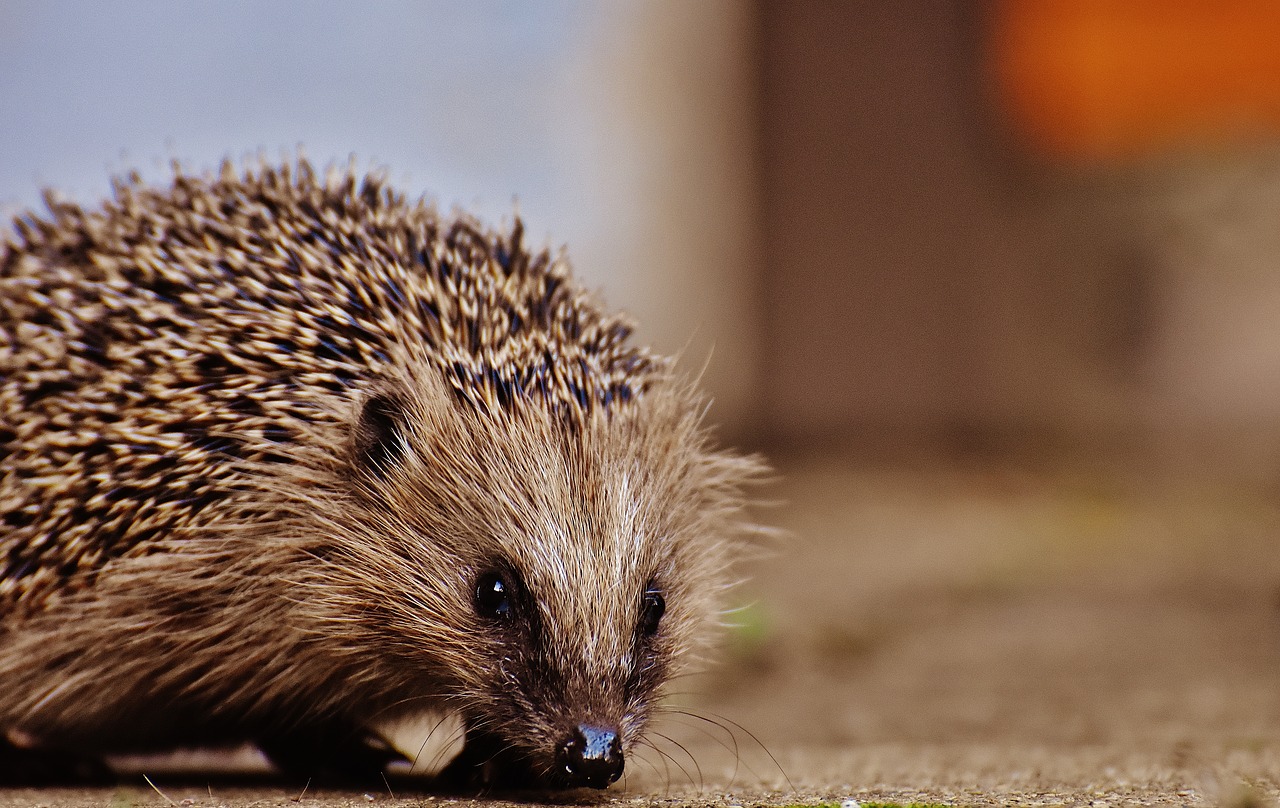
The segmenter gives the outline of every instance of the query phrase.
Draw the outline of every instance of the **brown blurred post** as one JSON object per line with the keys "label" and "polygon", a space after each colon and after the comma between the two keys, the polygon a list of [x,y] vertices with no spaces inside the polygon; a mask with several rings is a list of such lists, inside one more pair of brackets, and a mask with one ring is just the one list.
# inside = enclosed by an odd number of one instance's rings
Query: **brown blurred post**
{"label": "brown blurred post", "polygon": [[1069,428],[1114,407],[1117,356],[1102,323],[1134,317],[1125,295],[1114,295],[1105,259],[1078,249],[1089,219],[1022,176],[992,137],[980,75],[980,19],[969,4],[936,0],[864,3],[781,0],[761,3],[764,206],[767,268],[766,413],[774,437],[787,445],[836,439],[890,449],[904,442],[958,439],[963,444],[984,444]]}

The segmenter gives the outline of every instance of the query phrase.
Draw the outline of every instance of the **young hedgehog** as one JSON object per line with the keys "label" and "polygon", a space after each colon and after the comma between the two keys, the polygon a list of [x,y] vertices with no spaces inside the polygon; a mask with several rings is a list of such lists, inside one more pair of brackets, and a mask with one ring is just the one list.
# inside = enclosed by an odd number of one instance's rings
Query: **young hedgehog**
{"label": "young hedgehog", "polygon": [[376,738],[377,724],[429,708],[459,713],[466,728],[464,749],[441,776],[457,786],[605,787],[619,778],[666,681],[698,655],[746,522],[743,488],[758,472],[757,462],[714,448],[701,419],[705,401],[661,359],[629,343],[625,321],[604,312],[570,279],[564,261],[525,249],[519,220],[509,234],[494,233],[463,216],[449,220],[368,178],[332,173],[321,179],[302,162],[196,178],[178,173],[170,188],[146,188],[136,176],[116,184],[114,200],[91,212],[46,195],[50,216],[23,215],[0,253],[0,732],[0,771],[26,767],[31,759],[92,759],[98,753],[252,741],[280,768],[310,775],[373,779],[396,754]]}

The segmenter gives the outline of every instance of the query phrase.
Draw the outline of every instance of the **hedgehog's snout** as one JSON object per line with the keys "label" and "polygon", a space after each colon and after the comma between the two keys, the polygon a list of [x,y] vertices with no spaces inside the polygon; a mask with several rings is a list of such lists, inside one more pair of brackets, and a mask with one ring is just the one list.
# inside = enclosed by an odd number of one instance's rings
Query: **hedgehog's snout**
{"label": "hedgehog's snout", "polygon": [[573,729],[557,748],[556,762],[569,787],[589,787],[603,789],[620,778],[624,768],[624,757],[618,732],[613,728],[582,723]]}

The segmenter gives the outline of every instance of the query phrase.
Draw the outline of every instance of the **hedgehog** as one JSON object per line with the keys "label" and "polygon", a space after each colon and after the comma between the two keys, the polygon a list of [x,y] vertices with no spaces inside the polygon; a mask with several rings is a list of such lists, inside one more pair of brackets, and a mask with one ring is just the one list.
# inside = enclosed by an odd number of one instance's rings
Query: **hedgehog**
{"label": "hedgehog", "polygon": [[521,221],[496,231],[459,211],[444,217],[428,201],[407,199],[376,173],[315,169],[299,160],[191,174],[176,165],[171,183],[149,186],[136,173],[114,181],[112,198],[88,209],[45,191],[46,213],[22,213],[0,251],[0,755],[0,773],[101,761],[106,753],[252,743],[285,772],[351,780],[375,778],[401,755],[377,731],[382,723],[432,709],[461,717],[463,749],[438,775],[441,784],[471,789],[605,787],[618,780],[660,702],[664,684],[705,657],[734,563],[752,530],[747,492],[763,469],[759,459],[720,448],[706,420],[707,398],[667,359],[632,343],[630,320],[606,310],[572,278],[565,255],[526,247]]}

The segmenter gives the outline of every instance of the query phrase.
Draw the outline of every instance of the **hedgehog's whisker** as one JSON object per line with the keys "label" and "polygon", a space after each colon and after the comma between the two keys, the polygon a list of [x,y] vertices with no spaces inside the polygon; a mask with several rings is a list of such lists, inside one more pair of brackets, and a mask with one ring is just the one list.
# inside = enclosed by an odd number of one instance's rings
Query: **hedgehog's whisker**
{"label": "hedgehog's whisker", "polygon": [[410,703],[417,701],[439,701],[438,697],[434,697],[426,694],[415,694],[397,700],[387,704],[374,711],[370,718],[370,723],[375,722],[389,712]]}
{"label": "hedgehog's whisker", "polygon": [[[423,740],[413,758],[411,770],[416,769],[423,751],[434,735],[450,715],[446,713],[439,716]],[[458,737],[457,733],[462,730],[455,730],[442,746],[434,753],[430,762],[433,768],[445,751],[450,748]]]}
{"label": "hedgehog's whisker", "polygon": [[767,755],[774,766],[782,776],[791,790],[796,789],[787,773],[775,756],[763,742],[753,733],[741,724],[720,714],[714,713],[709,713],[712,718],[685,709],[662,707],[661,712],[667,713],[680,714],[710,723],[728,731],[726,724],[743,733],[761,750]]}
{"label": "hedgehog's whisker", "polygon": [[[656,777],[661,777],[663,773],[658,770],[657,765],[652,762],[647,756],[639,754],[642,751],[651,751],[651,745],[647,742],[639,742],[633,748],[634,753],[633,757],[636,761],[647,765],[653,772]],[[669,770],[666,774],[665,790],[664,794],[669,794],[670,781]]]}
{"label": "hedgehog's whisker", "polygon": [[438,748],[432,757],[427,768],[438,772],[446,762],[445,756],[453,746],[465,743],[465,727],[461,727],[453,730],[446,742]]}
{"label": "hedgehog's whisker", "polygon": [[646,739],[645,744],[659,755],[663,761],[668,773],[667,791],[670,792],[670,772],[669,765],[673,765],[681,771],[688,783],[692,785],[695,782],[693,778],[680,762],[667,752],[655,744]]}
{"label": "hedgehog's whisker", "polygon": [[711,719],[681,709],[661,708],[661,713],[664,718],[670,718],[673,722],[678,717],[689,717],[708,723],[724,732],[732,744],[727,743],[717,734],[698,724],[683,722],[675,722],[680,726],[687,727],[702,734],[716,743],[732,755],[734,759],[734,767],[730,777],[730,785],[736,782],[740,766],[745,766],[750,774],[757,780],[762,780],[759,774],[747,763],[743,761],[737,738],[731,730],[720,723]]}
{"label": "hedgehog's whisker", "polygon": [[673,745],[681,750],[688,758],[696,771],[698,778],[698,789],[699,793],[705,792],[706,784],[701,767],[697,760],[687,747],[669,736],[658,732],[653,732],[654,735]]}

